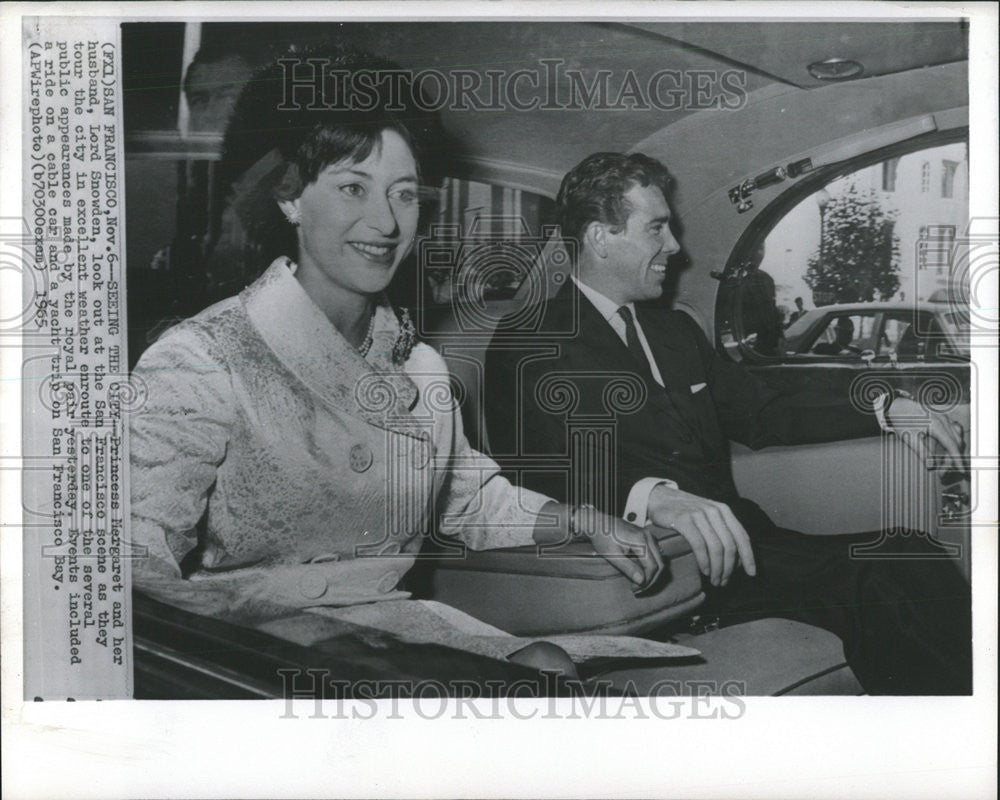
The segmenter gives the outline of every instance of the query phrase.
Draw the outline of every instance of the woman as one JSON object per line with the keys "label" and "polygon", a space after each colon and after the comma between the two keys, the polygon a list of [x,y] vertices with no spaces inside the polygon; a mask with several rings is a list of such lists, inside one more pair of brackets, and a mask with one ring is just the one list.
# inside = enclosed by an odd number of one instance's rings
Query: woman
{"label": "woman", "polygon": [[[297,109],[288,113],[263,99],[280,81],[278,71],[259,74],[241,100],[226,146],[228,162],[252,163],[235,207],[279,211],[295,248],[274,260],[261,277],[241,292],[173,328],[145,352],[135,372],[146,384],[149,402],[131,418],[132,536],[149,554],[133,567],[136,586],[156,598],[197,612],[255,626],[311,608],[346,606],[408,597],[398,586],[428,532],[454,537],[475,549],[560,541],[570,534],[590,536],[596,549],[638,585],[654,577],[662,566],[657,548],[645,532],[586,508],[571,509],[505,481],[494,462],[469,448],[450,392],[447,369],[436,351],[416,340],[407,314],[388,303],[384,293],[412,246],[418,229],[420,172],[417,157],[435,131],[426,113],[403,91],[403,110]],[[358,58],[343,56],[331,62],[331,69],[354,70]],[[267,223],[255,223],[250,232],[258,235]]]}

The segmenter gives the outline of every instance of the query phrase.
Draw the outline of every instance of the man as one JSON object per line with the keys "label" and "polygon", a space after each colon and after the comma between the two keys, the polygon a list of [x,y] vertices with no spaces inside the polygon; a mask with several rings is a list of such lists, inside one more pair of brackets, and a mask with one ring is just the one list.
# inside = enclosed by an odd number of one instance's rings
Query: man
{"label": "man", "polygon": [[742,330],[744,337],[752,337],[754,351],[762,355],[773,356],[780,356],[783,345],[783,328],[781,314],[777,307],[775,282],[770,274],[760,268],[765,255],[765,245],[762,240],[745,264],[745,273],[740,285],[739,292],[742,322]]}
{"label": "man", "polygon": [[[186,193],[181,198],[183,208],[174,240],[153,254],[149,275],[137,274],[137,287],[157,318],[151,320],[146,340],[152,343],[165,328],[214,301],[238,292],[248,283],[243,268],[245,231],[231,206],[223,203],[230,187],[214,184],[207,162],[188,164]],[[184,75],[183,90],[189,111],[184,136],[224,133],[240,93],[253,74],[253,67],[237,47],[207,45],[198,50]],[[224,207],[219,218],[208,218],[208,211],[216,204]],[[143,314],[146,303],[133,303],[130,307],[134,314]],[[166,319],[159,318],[165,307],[170,309]]]}
{"label": "man", "polygon": [[188,133],[224,133],[240,93],[253,74],[253,67],[238,49],[232,48],[207,46],[199,49],[186,71],[183,86],[190,114]]}
{"label": "man", "polygon": [[837,355],[855,353],[861,353],[860,349],[851,345],[854,338],[855,329],[854,324],[848,315],[837,318],[834,329],[834,338],[832,342],[823,341],[813,347],[813,353],[821,355]]}
{"label": "man", "polygon": [[786,328],[791,326],[796,321],[805,313],[803,297],[797,296],[794,301],[796,308],[789,316]]}
{"label": "man", "polygon": [[[676,529],[689,541],[705,577],[709,609],[727,623],[763,616],[784,616],[821,626],[841,636],[848,661],[867,692],[898,694],[965,693],[971,692],[971,630],[969,588],[950,563],[924,560],[850,560],[850,543],[869,541],[872,537],[813,537],[778,528],[757,505],[738,495],[732,478],[728,441],[734,439],[752,447],[845,439],[879,433],[878,421],[852,407],[848,400],[814,392],[783,396],[716,352],[694,321],[684,313],[637,307],[635,303],[660,298],[668,258],[680,249],[671,232],[667,170],[660,162],[639,154],[596,153],[565,176],[557,200],[563,235],[577,240],[577,273],[547,305],[535,334],[512,337],[513,318],[502,322],[487,354],[486,413],[491,450],[500,462],[524,467],[516,477],[522,484],[573,503],[591,503],[641,526],[648,522]],[[961,449],[948,420],[935,418],[931,432],[957,458]],[[899,397],[888,408],[889,419],[918,410],[913,402]],[[568,456],[575,461],[570,470],[544,467]],[[580,435],[580,422],[600,432]],[[613,384],[631,391],[609,391]]]}

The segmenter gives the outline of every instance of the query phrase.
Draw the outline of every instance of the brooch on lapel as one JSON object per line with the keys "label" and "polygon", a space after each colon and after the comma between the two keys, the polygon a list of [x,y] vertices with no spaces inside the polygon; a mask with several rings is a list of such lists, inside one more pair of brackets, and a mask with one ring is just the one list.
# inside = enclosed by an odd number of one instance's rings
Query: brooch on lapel
{"label": "brooch on lapel", "polygon": [[393,364],[397,366],[403,366],[409,358],[417,340],[415,328],[407,308],[394,309],[399,323],[399,332],[394,343],[391,356]]}

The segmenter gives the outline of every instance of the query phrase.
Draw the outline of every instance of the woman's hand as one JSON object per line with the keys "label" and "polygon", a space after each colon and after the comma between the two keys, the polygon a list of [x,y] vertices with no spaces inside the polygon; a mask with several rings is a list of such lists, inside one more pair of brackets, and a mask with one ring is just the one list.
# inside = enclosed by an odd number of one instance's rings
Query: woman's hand
{"label": "woman's hand", "polygon": [[571,516],[572,532],[587,537],[598,554],[602,556],[640,588],[646,588],[654,583],[665,567],[655,538],[650,532],[622,520],[603,513],[590,506],[577,506]]}
{"label": "woman's hand", "polygon": [[[571,506],[551,501],[542,508],[534,532],[534,540],[539,545],[560,543],[575,535],[589,540],[598,554],[602,556],[640,589],[647,588],[655,582],[665,567],[655,537],[649,532],[615,517],[602,513],[591,505]],[[550,524],[554,517],[555,524]]]}

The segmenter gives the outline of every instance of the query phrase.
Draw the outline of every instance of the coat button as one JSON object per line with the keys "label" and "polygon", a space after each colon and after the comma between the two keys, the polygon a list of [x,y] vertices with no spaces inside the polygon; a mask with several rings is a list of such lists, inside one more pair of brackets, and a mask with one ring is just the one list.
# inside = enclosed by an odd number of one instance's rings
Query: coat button
{"label": "coat button", "polygon": [[309,599],[319,599],[326,593],[328,586],[326,577],[321,573],[313,571],[314,572],[308,572],[300,578],[299,587],[300,591],[303,596]]}
{"label": "coat button", "polygon": [[634,512],[629,512],[626,518],[628,522],[634,522],[638,515]]}
{"label": "coat button", "polygon": [[379,593],[386,594],[390,592],[395,588],[399,581],[401,576],[398,571],[393,570],[384,574],[377,584],[377,589]]}
{"label": "coat button", "polygon": [[359,473],[363,473],[369,469],[373,462],[373,454],[370,448],[366,444],[359,443],[352,446],[349,456],[349,463],[352,470]]}
{"label": "coat button", "polygon": [[685,443],[689,443],[693,441],[692,435],[688,432],[682,431],[679,436],[680,440]]}

